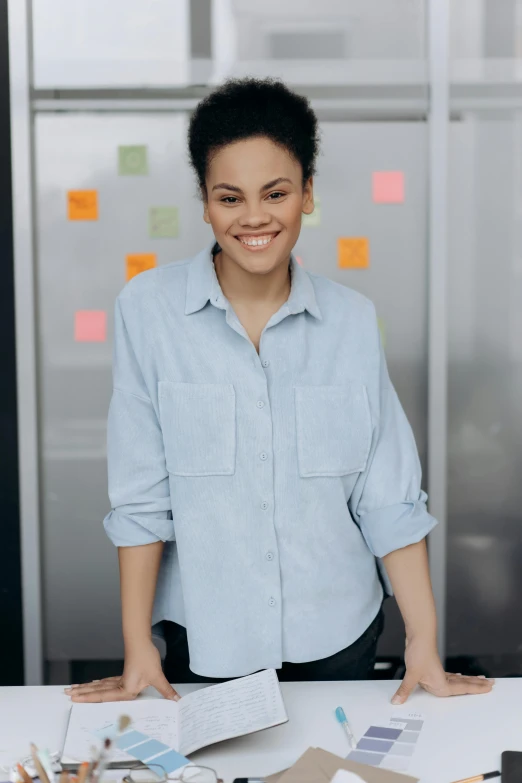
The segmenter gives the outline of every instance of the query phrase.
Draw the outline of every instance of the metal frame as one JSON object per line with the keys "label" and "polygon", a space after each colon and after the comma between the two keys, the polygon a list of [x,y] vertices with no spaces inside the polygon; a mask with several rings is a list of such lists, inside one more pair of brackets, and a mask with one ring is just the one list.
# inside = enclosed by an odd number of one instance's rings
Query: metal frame
{"label": "metal frame", "polygon": [[24,676],[26,685],[43,684],[43,668],[39,484],[35,304],[35,277],[33,247],[33,164],[32,117],[30,100],[31,66],[29,9],[24,0],[8,0],[11,109],[12,164],[13,176],[13,226],[15,269],[15,290],[19,459],[21,525],[23,626],[24,640]]}
{"label": "metal frame", "polygon": [[448,255],[447,226],[449,100],[449,0],[428,0],[429,75],[430,93],[429,135],[429,276],[428,417],[428,486],[430,498],[430,510],[440,523],[429,536],[429,560],[438,620],[437,642],[440,655],[444,663],[446,644],[446,567],[447,517],[447,343],[448,335],[447,312],[447,277]]}

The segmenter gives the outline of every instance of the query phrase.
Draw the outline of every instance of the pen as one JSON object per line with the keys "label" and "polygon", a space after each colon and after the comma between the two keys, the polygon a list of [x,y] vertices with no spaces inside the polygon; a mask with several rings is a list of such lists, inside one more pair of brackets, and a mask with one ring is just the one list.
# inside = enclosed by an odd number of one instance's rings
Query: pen
{"label": "pen", "polygon": [[349,725],[345,714],[343,708],[339,706],[335,712],[336,717],[339,723],[342,725],[347,736],[352,749],[356,749],[356,742],[353,734]]}
{"label": "pen", "polygon": [[500,777],[501,773],[497,771],[487,773],[471,777],[454,782],[457,783],[480,783],[483,781],[491,779],[496,777]]}

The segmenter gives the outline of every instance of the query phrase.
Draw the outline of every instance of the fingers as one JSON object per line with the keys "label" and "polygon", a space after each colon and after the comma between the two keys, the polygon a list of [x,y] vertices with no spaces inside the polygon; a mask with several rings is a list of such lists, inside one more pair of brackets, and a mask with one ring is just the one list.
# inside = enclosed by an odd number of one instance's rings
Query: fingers
{"label": "fingers", "polygon": [[447,687],[449,691],[448,695],[456,695],[489,693],[492,689],[495,682],[482,677],[468,677],[456,675],[447,675]]}
{"label": "fingers", "polygon": [[127,701],[134,700],[137,694],[130,693],[123,688],[113,688],[111,689],[100,689],[82,693],[77,693],[74,691],[71,697],[72,701],[76,703],[99,703],[106,702]]}
{"label": "fingers", "polygon": [[179,701],[181,697],[177,692],[170,684],[162,672],[151,683],[161,695],[165,698],[170,700]]}
{"label": "fingers", "polygon": [[417,678],[406,671],[405,676],[401,685],[393,697],[391,701],[392,704],[397,705],[404,704],[407,700],[418,683]]}
{"label": "fingers", "polygon": [[107,687],[113,687],[117,682],[121,680],[121,676],[114,676],[116,677],[111,677],[100,680],[94,680],[90,682],[77,685],[73,685],[63,690],[69,695],[72,693],[80,693],[89,691],[94,688]]}

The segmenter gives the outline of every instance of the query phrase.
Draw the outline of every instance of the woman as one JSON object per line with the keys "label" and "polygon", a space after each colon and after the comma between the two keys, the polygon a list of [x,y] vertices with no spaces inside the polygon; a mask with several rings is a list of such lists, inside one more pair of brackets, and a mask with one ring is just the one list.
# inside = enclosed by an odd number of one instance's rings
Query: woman
{"label": "woman", "polygon": [[[318,146],[318,122],[307,101],[276,81],[247,79],[227,82],[200,103],[190,122],[189,149],[203,199],[205,221],[211,225],[216,241],[191,259],[142,273],[128,284],[117,300],[113,392],[108,425],[109,482],[112,510],[105,521],[106,532],[119,549],[125,661],[123,676],[67,689],[74,701],[130,700],[150,684],[171,700],[180,698],[169,682],[221,680],[275,666],[281,679],[339,680],[371,678],[382,621],[383,582],[390,580],[406,626],[406,676],[393,701],[401,704],[417,684],[440,696],[490,691],[491,681],[445,674],[436,651],[436,620],[424,538],[437,522],[427,512],[413,435],[388,376],[373,305],[357,292],[301,269],[291,252],[299,236],[302,215],[313,212],[313,175]],[[168,647],[164,670],[151,637],[151,626],[161,622]]]}

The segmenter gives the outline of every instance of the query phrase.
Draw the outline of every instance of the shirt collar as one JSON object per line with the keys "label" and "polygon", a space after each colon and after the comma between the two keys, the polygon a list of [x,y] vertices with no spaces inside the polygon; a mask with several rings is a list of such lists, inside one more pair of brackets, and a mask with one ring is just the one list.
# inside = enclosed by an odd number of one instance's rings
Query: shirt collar
{"label": "shirt collar", "polygon": [[[212,242],[193,258],[189,265],[186,295],[185,314],[188,315],[201,310],[210,300],[213,305],[223,308],[225,304],[225,299],[218,281],[213,261],[212,252],[215,242]],[[323,320],[316,298],[315,291],[310,275],[298,263],[293,253],[291,253],[291,289],[287,304],[290,314],[296,314],[305,310],[318,320]]]}

